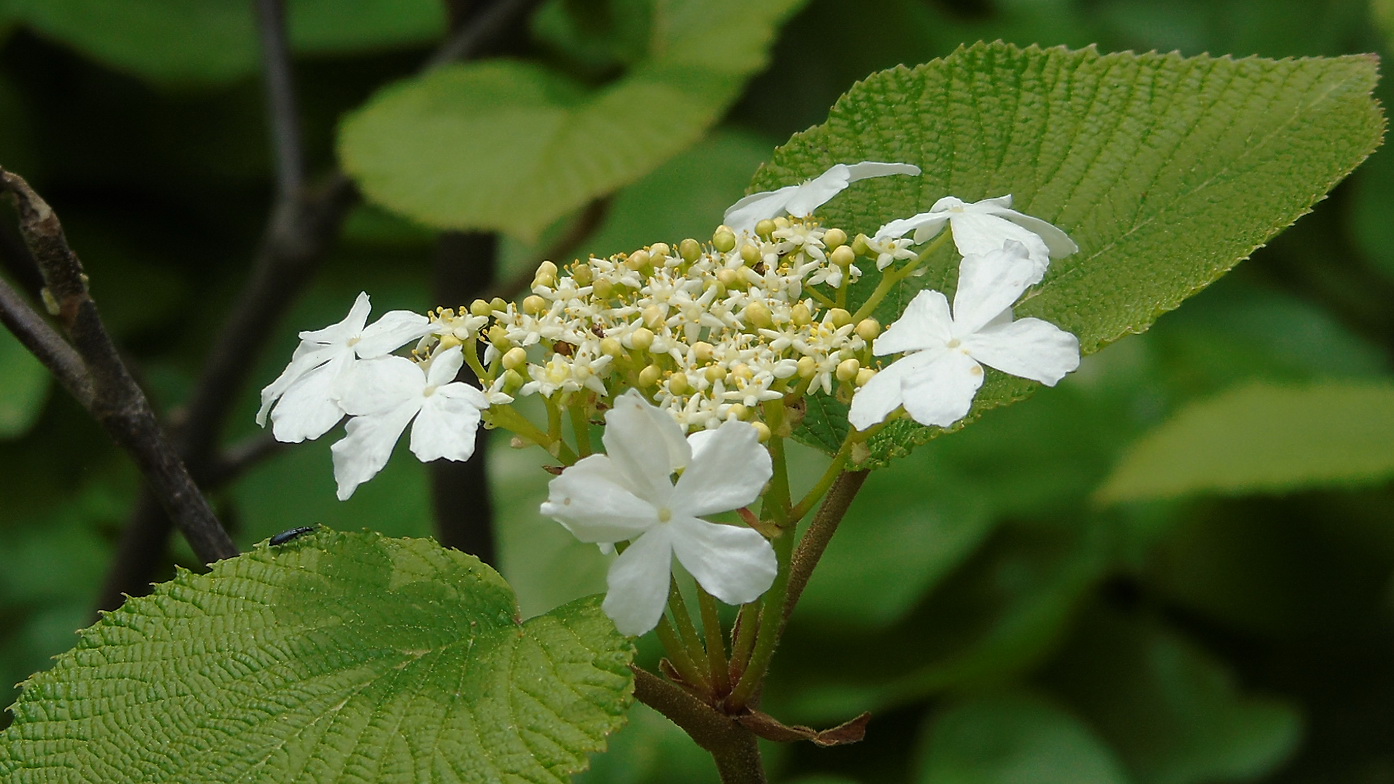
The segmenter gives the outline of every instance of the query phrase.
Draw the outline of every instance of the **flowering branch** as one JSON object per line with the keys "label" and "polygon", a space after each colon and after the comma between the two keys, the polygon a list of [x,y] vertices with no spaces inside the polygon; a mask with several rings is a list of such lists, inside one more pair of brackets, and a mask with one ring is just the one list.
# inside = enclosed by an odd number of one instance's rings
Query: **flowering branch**
{"label": "flowering branch", "polygon": [[[238,555],[235,547],[162,430],[146,397],[129,373],[103,323],[87,288],[87,277],[76,254],[69,247],[58,218],[46,202],[20,177],[0,168],[0,190],[12,195],[19,211],[21,232],[43,275],[50,307],[63,325],[92,385],[89,410],[119,445],[131,455],[172,520],[180,527],[197,555],[206,563]],[[65,356],[62,379],[67,386],[74,371],[70,357]]]}

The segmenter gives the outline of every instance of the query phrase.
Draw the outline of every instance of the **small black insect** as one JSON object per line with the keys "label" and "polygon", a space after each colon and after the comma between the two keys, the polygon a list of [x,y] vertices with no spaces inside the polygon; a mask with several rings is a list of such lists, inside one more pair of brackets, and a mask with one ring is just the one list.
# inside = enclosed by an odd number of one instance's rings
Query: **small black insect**
{"label": "small black insect", "polygon": [[307,533],[315,531],[318,526],[313,525],[294,528],[282,532],[275,535],[270,538],[268,544],[271,546],[281,545],[291,541]]}

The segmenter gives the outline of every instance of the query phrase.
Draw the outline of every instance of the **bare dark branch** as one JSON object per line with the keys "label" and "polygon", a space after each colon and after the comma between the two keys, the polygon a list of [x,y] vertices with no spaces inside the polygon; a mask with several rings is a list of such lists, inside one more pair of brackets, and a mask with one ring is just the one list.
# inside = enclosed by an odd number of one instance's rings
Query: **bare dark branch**
{"label": "bare dark branch", "polygon": [[81,359],[68,343],[40,316],[34,311],[20,294],[4,279],[0,279],[0,320],[13,332],[23,345],[41,361],[76,400],[89,410],[93,407],[94,395],[92,382]]}
{"label": "bare dark branch", "polygon": [[278,199],[283,202],[288,201],[304,184],[305,169],[301,131],[293,78],[286,24],[285,0],[255,0],[259,30],[272,144],[275,152],[278,193]]}

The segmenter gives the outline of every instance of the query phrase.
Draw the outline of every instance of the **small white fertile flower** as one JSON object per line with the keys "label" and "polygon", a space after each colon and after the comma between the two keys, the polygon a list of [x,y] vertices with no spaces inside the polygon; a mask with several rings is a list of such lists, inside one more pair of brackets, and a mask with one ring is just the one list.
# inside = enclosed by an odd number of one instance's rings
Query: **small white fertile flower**
{"label": "small white fertile flower", "polygon": [[817,177],[802,184],[788,186],[772,191],[752,194],[741,199],[727,209],[723,222],[735,232],[748,231],[752,232],[759,221],[787,214],[796,217],[807,216],[845,189],[853,182],[864,179],[900,174],[918,175],[922,172],[916,165],[865,161],[857,164],[836,164]]}
{"label": "small white fertile flower", "polygon": [[298,442],[319,437],[335,425],[345,413],[338,402],[337,382],[357,361],[381,357],[431,332],[432,326],[425,316],[407,311],[394,311],[387,313],[371,326],[364,327],[370,310],[370,298],[361,292],[344,321],[322,329],[298,333],[301,340],[286,370],[261,392],[261,407],[256,416],[257,424],[264,426],[269,412],[272,420],[274,438],[284,442]]}
{"label": "small white fertile flower", "polygon": [[[731,420],[699,439],[700,451],[686,439],[673,415],[650,404],[633,388],[617,398],[606,419],[603,441],[608,454],[587,456],[550,482],[548,498],[540,512],[557,520],[582,541],[603,546],[633,540],[609,568],[603,609],[624,635],[642,635],[657,626],[667,599],[674,555],[705,590],[725,603],[738,605],[752,602],[769,589],[778,570],[771,544],[755,529],[708,522],[701,517],[737,509],[754,502],[772,474],[772,463],[752,424]],[[674,485],[672,473],[683,471]]]}
{"label": "small white fertile flower", "polygon": [[909,218],[891,221],[876,232],[876,240],[902,237],[913,230],[915,244],[922,244],[937,235],[946,223],[951,226],[954,243],[962,256],[983,255],[1000,249],[1005,241],[1015,241],[1025,246],[1038,268],[1035,278],[1031,283],[1039,282],[1051,258],[1060,258],[1077,252],[1078,247],[1063,231],[1048,222],[1011,209],[1012,195],[1007,195],[970,204],[952,196],[939,199],[929,211]]}
{"label": "small white fertile flower", "polygon": [[1012,320],[1011,306],[1035,279],[1035,262],[1022,244],[1009,241],[1000,249],[985,255],[964,257],[960,270],[960,278],[951,313],[947,299],[940,291],[921,291],[907,307],[903,315],[872,343],[875,355],[905,353],[858,390],[852,400],[848,421],[859,430],[869,429],[901,405],[920,424],[948,427],[966,415],[983,380],[982,365],[1052,386],[1080,365],[1078,338],[1043,320],[1032,318]]}
{"label": "small white fertile flower", "polygon": [[359,363],[345,380],[340,400],[345,411],[354,416],[347,425],[347,436],[331,447],[340,501],[350,497],[358,485],[372,478],[384,467],[400,435],[413,420],[410,449],[423,463],[442,458],[458,461],[468,460],[473,453],[482,410],[489,406],[490,400],[480,389],[454,380],[464,362],[462,348],[457,346],[435,354],[428,369],[404,357],[390,356]]}

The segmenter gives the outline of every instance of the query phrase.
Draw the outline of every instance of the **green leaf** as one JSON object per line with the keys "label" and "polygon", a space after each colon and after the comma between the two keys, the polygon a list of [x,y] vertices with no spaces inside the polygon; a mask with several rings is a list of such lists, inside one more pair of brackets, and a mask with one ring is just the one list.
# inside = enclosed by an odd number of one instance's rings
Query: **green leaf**
{"label": "green leaf", "polygon": [[1300,718],[1292,707],[1275,699],[1242,694],[1221,662],[1161,626],[1101,611],[1089,617],[1075,642],[1063,652],[1052,682],[1116,750],[1139,784],[1205,784],[1209,782],[1255,779],[1271,770],[1294,750],[1300,738]]}
{"label": "green leaf", "polygon": [[[122,0],[116,3],[99,0],[14,0],[17,14],[39,33],[65,44],[106,65],[152,81],[171,84],[203,84],[224,82],[256,74],[261,66],[252,4],[241,0]],[[330,53],[418,44],[444,34],[444,6],[436,0],[358,0],[348,9],[338,0],[289,0],[288,25],[293,48],[299,53]]]}
{"label": "green leaf", "polygon": [[56,667],[25,682],[13,725],[0,736],[0,777],[9,782],[367,781],[390,782],[567,781],[622,723],[631,699],[631,644],[617,633],[594,599],[582,600],[522,623],[509,585],[476,559],[425,540],[387,539],[372,533],[344,534],[321,530],[276,547],[260,546],[248,554],[216,564],[208,575],[181,574],[148,597],[133,599],[83,632],[77,648],[59,657]]}
{"label": "green leaf", "polygon": [[446,67],[386,88],[342,124],[339,142],[340,160],[370,199],[427,225],[452,230],[498,230],[529,239],[564,214],[632,182],[698,140],[736,98],[748,78],[763,67],[776,29],[804,0],[654,0],[654,17],[646,57],[616,82],[593,90],[561,73],[534,64],[499,61]]}
{"label": "green leaf", "polygon": [[1236,389],[1186,408],[1130,447],[1096,495],[1102,503],[1176,497],[1203,492],[1238,493],[1279,492],[1330,484],[1348,485],[1383,481],[1394,475],[1394,383],[1331,382],[1299,387],[1284,387],[1258,384]]}
{"label": "green leaf", "polygon": [[1044,698],[1022,693],[1009,693],[978,698],[955,706],[941,714],[930,728],[917,781],[927,784],[1126,784],[1129,780],[1115,756],[1084,722]]}
{"label": "green leaf", "polygon": [[[1043,283],[1017,309],[1018,315],[1042,318],[1078,335],[1086,355],[1125,335],[1144,331],[1158,316],[1206,286],[1305,212],[1376,147],[1385,124],[1372,96],[1377,62],[1370,56],[1278,61],[1027,48],[998,44],[977,44],[923,66],[885,70],[857,85],[834,106],[826,123],[793,137],[757,175],[751,190],[768,190],[816,176],[834,163],[874,160],[918,163],[922,177],[887,177],[857,183],[823,210],[825,220],[853,231],[874,232],[884,221],[925,211],[938,198],[951,194],[970,201],[1011,193],[1019,210],[1057,224],[1076,240],[1081,252],[1055,262]],[[876,313],[884,324],[895,320],[919,287],[953,291],[958,259],[946,250],[930,260],[927,275],[911,280]],[[944,431],[900,421],[872,442],[875,459],[894,457]],[[846,428],[845,407],[832,402],[823,410],[811,410],[801,437],[814,444],[839,443]],[[975,400],[974,413],[1022,399],[1038,385],[993,373]],[[869,275],[851,295],[863,299],[875,282]]]}
{"label": "green leaf", "polygon": [[24,434],[33,424],[43,409],[50,384],[50,377],[46,368],[7,330],[0,330],[0,439],[10,438]]}

